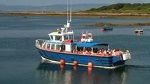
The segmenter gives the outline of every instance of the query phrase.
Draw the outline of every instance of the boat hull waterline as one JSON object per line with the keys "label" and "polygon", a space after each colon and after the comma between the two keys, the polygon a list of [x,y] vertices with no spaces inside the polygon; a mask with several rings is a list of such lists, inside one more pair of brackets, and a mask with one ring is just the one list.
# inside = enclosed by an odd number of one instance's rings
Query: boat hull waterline
{"label": "boat hull waterline", "polygon": [[65,53],[61,53],[53,51],[47,51],[39,49],[38,50],[41,56],[42,60],[47,61],[49,61],[51,63],[60,64],[60,60],[62,60],[62,58],[65,62],[65,64],[69,65],[73,65],[73,61],[77,61],[79,67],[80,66],[88,66],[89,61],[90,62],[94,65],[92,67],[102,68],[107,69],[113,69],[124,66],[125,65],[125,61],[121,61],[120,59],[123,59],[118,56],[113,56],[109,57],[109,56],[104,57],[100,57],[88,55],[82,55],[67,53],[69,54]]}

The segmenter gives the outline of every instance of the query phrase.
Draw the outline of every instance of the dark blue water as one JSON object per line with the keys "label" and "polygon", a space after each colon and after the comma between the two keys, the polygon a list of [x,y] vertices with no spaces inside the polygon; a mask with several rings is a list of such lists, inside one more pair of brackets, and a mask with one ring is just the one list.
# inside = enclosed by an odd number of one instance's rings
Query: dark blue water
{"label": "dark blue water", "polygon": [[150,81],[149,79],[150,77],[150,26],[143,26],[144,31],[144,35],[134,35],[134,27],[123,27],[117,28],[114,27],[113,31],[107,32],[101,32],[99,27],[94,27],[84,26],[83,24],[99,22],[150,22],[150,18],[110,18],[88,17],[73,17],[72,25],[75,33],[77,34],[75,38],[79,38],[81,33],[89,31],[93,33],[95,41],[100,42],[106,42],[110,44],[114,48],[120,48],[124,50],[127,49],[131,52],[132,56],[132,60],[127,61],[125,67],[114,70],[108,70],[95,68],[91,71],[87,71],[87,67],[78,67],[75,69],[71,66],[65,66],[64,70],[59,67],[59,65],[45,63],[41,63],[41,59],[39,54],[36,50],[34,43],[36,39],[49,39],[47,34],[62,26],[65,22],[66,17],[60,16],[55,17],[49,16],[7,16],[1,15],[0,18],[0,84],[148,84]]}

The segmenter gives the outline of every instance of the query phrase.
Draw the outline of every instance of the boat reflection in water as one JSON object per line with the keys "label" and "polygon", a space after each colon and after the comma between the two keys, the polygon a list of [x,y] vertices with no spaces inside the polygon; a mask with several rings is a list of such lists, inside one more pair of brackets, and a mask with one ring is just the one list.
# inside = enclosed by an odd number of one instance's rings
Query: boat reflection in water
{"label": "boat reflection in water", "polygon": [[74,67],[69,65],[65,65],[62,69],[62,67],[59,66],[61,65],[56,64],[44,63],[40,63],[37,69],[38,73],[38,75],[42,81],[47,82],[46,84],[50,83],[51,84],[125,84],[125,83],[127,76],[125,71],[125,67],[120,68],[112,70],[100,69],[99,68],[87,69],[87,67],[77,66],[75,69]]}

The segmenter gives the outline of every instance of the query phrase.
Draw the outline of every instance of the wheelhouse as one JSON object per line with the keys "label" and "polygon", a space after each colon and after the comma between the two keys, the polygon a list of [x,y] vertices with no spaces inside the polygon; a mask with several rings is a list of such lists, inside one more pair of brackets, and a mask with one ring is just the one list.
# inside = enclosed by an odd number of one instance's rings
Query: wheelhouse
{"label": "wheelhouse", "polygon": [[69,31],[64,28],[61,28],[61,30],[57,30],[56,32],[53,32],[47,35],[49,35],[50,40],[47,41],[49,42],[45,42],[51,47],[49,47],[51,51],[52,50],[67,51],[71,52],[70,51],[72,50],[71,46],[72,48],[72,43],[71,45],[72,41],[73,43],[74,37],[73,31]]}

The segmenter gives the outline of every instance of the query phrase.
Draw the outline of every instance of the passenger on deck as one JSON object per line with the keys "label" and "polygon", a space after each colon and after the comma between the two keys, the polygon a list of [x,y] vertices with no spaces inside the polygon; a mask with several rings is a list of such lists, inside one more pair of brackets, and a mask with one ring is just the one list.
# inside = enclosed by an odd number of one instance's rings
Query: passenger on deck
{"label": "passenger on deck", "polygon": [[103,51],[100,49],[98,52],[99,57],[100,56],[103,56]]}
{"label": "passenger on deck", "polygon": [[120,49],[115,49],[114,51],[113,49],[112,55],[115,56],[121,56],[122,55],[122,51],[118,50]]}
{"label": "passenger on deck", "polygon": [[112,56],[112,51],[111,50],[107,50],[107,56]]}
{"label": "passenger on deck", "polygon": [[90,50],[85,50],[85,53],[83,54],[92,54]]}
{"label": "passenger on deck", "polygon": [[73,49],[73,53],[77,53],[77,50],[75,49]]}

